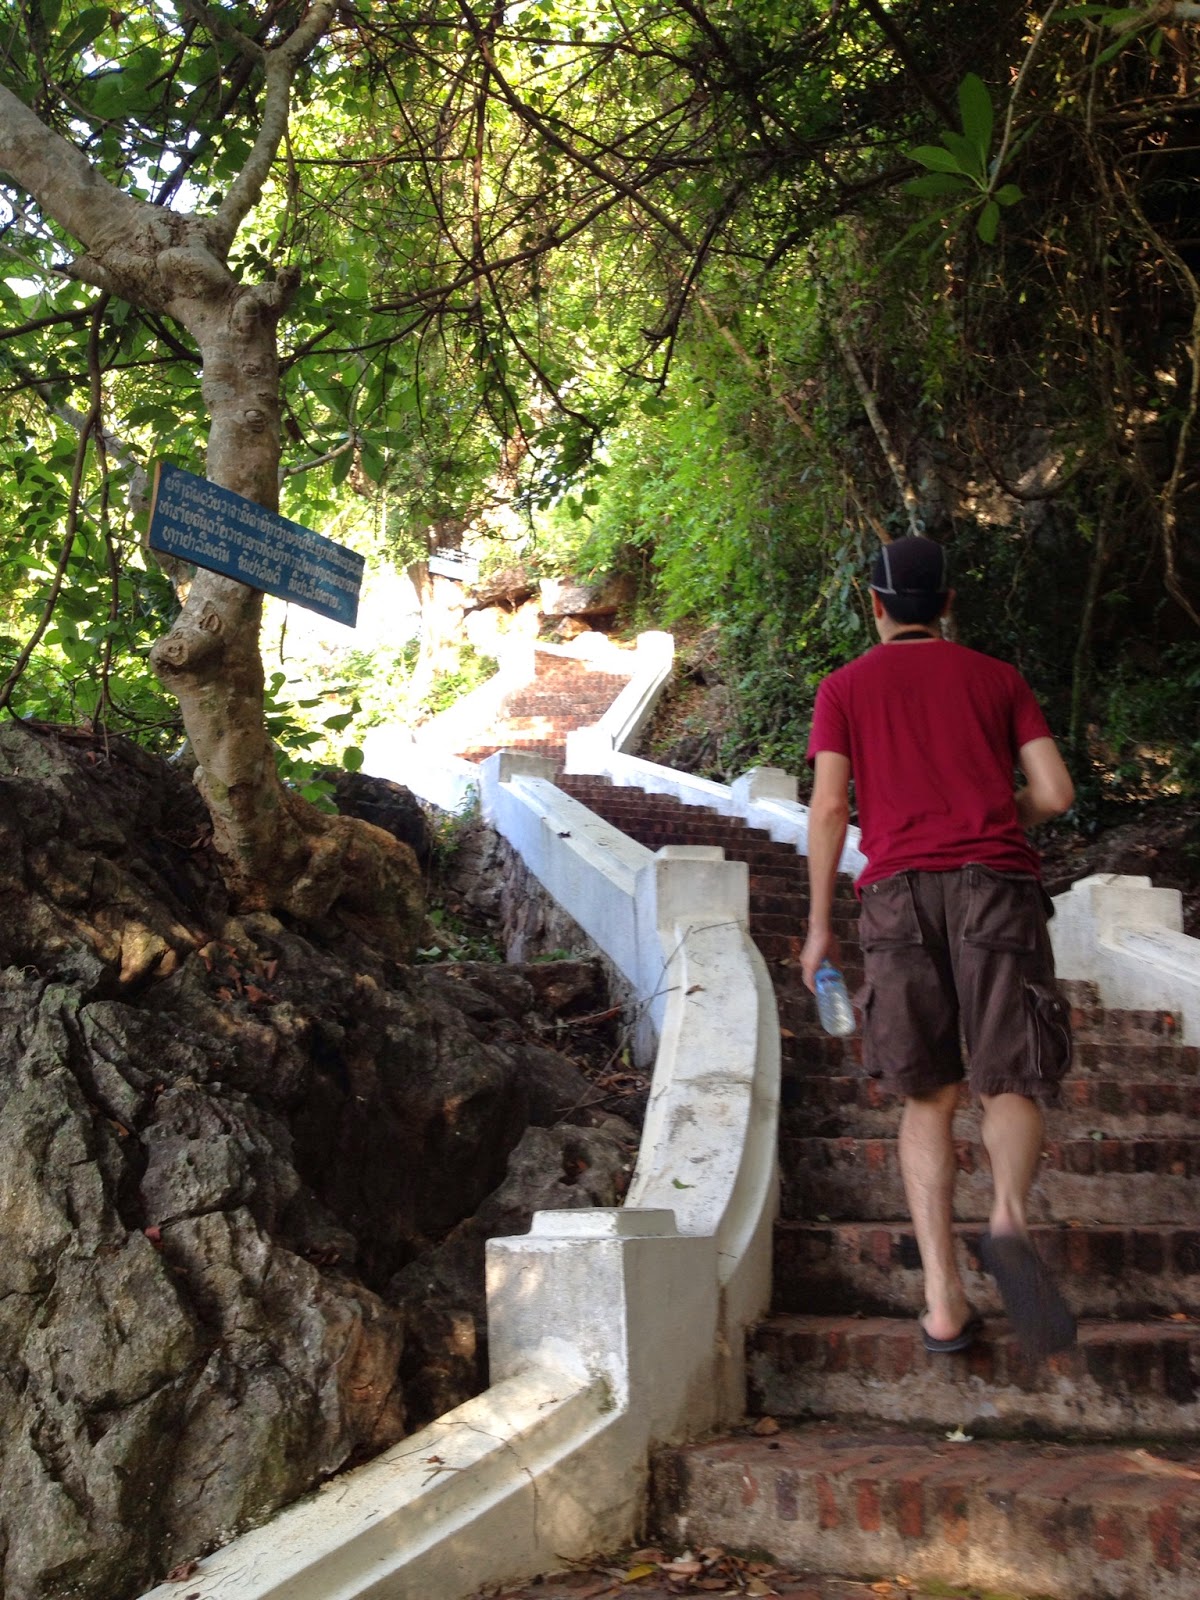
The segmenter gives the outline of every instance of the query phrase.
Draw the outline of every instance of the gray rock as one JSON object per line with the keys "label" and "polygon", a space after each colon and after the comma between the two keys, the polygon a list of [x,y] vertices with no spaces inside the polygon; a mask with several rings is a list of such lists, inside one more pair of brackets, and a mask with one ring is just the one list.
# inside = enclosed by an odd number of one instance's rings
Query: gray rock
{"label": "gray rock", "polygon": [[109,756],[20,729],[0,728],[0,887],[8,896],[0,941],[0,1378],[0,1573],[5,1600],[131,1600],[178,1562],[201,1555],[353,1461],[390,1445],[433,1406],[454,1404],[483,1383],[483,1239],[522,1228],[535,1206],[610,1203],[623,1191],[633,1134],[615,1122],[592,1128],[588,1081],[559,1050],[561,1018],[605,1007],[603,971],[594,960],[523,968],[400,969],[342,930],[329,947],[265,914],[231,919],[202,839],[205,818],[185,777],[116,742]]}

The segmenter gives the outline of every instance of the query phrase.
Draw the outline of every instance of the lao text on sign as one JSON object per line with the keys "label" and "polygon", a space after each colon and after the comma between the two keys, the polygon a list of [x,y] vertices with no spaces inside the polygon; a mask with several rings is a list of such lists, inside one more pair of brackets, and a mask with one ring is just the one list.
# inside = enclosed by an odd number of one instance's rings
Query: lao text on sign
{"label": "lao text on sign", "polygon": [[163,461],[157,464],[149,538],[150,548],[227,576],[351,626],[355,626],[364,565],[363,556],[244,497]]}

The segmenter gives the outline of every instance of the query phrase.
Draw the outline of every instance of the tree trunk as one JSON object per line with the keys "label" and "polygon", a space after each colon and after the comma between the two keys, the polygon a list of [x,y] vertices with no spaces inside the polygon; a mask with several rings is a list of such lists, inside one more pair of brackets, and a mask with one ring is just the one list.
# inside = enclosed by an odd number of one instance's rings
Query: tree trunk
{"label": "tree trunk", "polygon": [[[207,464],[211,480],[275,511],[281,446],[276,323],[296,283],[288,274],[255,287],[238,283],[225,259],[239,223],[256,199],[286,121],[289,75],[329,21],[334,0],[317,0],[287,45],[265,55],[268,85],[262,134],[244,170],[214,217],[197,217],[147,205],[107,183],[79,149],[41,122],[36,113],[0,84],[0,165],[34,196],[45,213],[86,246],[70,268],[77,278],[184,325],[199,344],[203,362],[203,394],[212,414]],[[422,918],[421,879],[411,849],[368,823],[321,814],[280,783],[264,717],[264,678],[259,647],[262,594],[235,581],[204,570],[197,572],[178,621],[150,655],[161,681],[177,696],[197,764],[196,780],[209,809],[223,876],[238,908],[281,911],[310,922],[336,911],[374,945],[397,959],[408,959],[416,945]]]}
{"label": "tree trunk", "polygon": [[[422,909],[419,871],[409,848],[366,822],[321,814],[281,784],[264,719],[264,677],[259,642],[262,594],[220,574],[199,570],[172,631],[153,648],[150,659],[161,681],[178,699],[197,764],[195,779],[212,817],[214,842],[226,883],[240,908],[282,911],[310,922],[336,909],[356,923],[371,942],[402,960],[410,957],[419,933]],[[280,454],[280,407],[276,323],[291,285],[241,286],[231,276],[221,283],[209,274],[200,294],[175,298],[170,310],[197,340],[203,360],[203,394],[212,417],[206,461],[210,480],[276,511]]]}

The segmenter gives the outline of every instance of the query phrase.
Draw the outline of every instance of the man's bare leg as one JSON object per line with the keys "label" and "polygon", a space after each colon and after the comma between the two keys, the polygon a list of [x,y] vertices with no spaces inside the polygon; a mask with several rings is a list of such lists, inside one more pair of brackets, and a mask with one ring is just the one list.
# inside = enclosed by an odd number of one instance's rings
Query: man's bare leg
{"label": "man's bare leg", "polygon": [[1044,1130],[1043,1114],[1039,1105],[1023,1095],[1007,1093],[995,1096],[981,1096],[983,1110],[982,1139],[991,1163],[993,1186],[993,1200],[989,1228],[994,1237],[1025,1235],[1027,1231],[1026,1204],[1041,1156]]}
{"label": "man's bare leg", "polygon": [[1009,1093],[983,1098],[984,1111],[982,1137],[992,1165],[994,1194],[988,1235],[980,1242],[982,1262],[994,1276],[1016,1335],[1026,1355],[1035,1360],[1072,1346],[1077,1338],[1076,1320],[1028,1237],[1026,1203],[1042,1151],[1043,1121],[1040,1106],[1024,1096]]}
{"label": "man's bare leg", "polygon": [[949,1339],[961,1332],[970,1310],[955,1257],[952,1224],[952,1201],[957,1172],[952,1136],[953,1120],[958,1098],[958,1084],[950,1084],[928,1095],[906,1098],[899,1131],[899,1161],[923,1267],[927,1310],[922,1324],[934,1339]]}

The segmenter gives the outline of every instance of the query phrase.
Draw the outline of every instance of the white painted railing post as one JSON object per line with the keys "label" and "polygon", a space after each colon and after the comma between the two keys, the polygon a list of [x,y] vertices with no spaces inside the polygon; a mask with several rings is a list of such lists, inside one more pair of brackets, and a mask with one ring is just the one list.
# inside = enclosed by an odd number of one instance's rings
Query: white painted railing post
{"label": "white painted railing post", "polygon": [[1191,1041],[1200,1039],[1200,942],[1182,933],[1182,898],[1178,890],[1154,887],[1147,876],[1100,874],[1081,879],[1054,899],[1055,914],[1049,924],[1058,976],[1096,983],[1104,1005],[1140,1009],[1173,1010],[1180,1019],[1184,1036]]}

